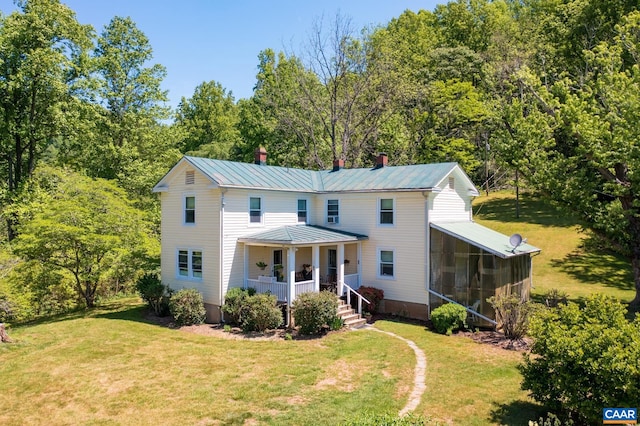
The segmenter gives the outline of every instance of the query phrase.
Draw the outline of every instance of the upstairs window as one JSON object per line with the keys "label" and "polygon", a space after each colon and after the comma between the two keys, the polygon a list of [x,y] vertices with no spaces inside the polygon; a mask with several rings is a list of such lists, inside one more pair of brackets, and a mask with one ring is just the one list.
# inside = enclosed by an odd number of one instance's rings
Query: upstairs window
{"label": "upstairs window", "polygon": [[332,224],[338,224],[339,222],[339,200],[327,200],[327,223]]}
{"label": "upstairs window", "polygon": [[262,223],[262,207],[261,198],[257,197],[250,197],[249,202],[249,209],[250,223],[255,224]]}
{"label": "upstairs window", "polygon": [[195,196],[184,196],[184,224],[195,224]]}
{"label": "upstairs window", "polygon": [[298,223],[307,223],[307,200],[301,199],[300,199],[296,201],[298,205],[297,210]]}
{"label": "upstairs window", "polygon": [[178,257],[177,261],[178,265],[177,272],[178,277],[190,279],[195,279],[199,280],[202,279],[202,251],[198,250],[182,249],[178,251]]}
{"label": "upstairs window", "polygon": [[379,199],[379,225],[394,225],[394,199]]}
{"label": "upstairs window", "polygon": [[448,189],[450,190],[454,190],[455,188],[455,181],[454,177],[449,177],[448,180]]}

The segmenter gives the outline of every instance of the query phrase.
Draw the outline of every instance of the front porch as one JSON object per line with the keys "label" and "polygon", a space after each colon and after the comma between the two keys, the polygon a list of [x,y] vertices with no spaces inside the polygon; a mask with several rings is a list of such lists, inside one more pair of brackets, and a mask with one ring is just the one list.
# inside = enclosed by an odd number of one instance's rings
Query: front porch
{"label": "front porch", "polygon": [[[267,293],[275,295],[279,303],[288,303],[290,295],[293,294],[292,303],[300,294],[309,292],[330,291],[338,295],[338,287],[337,282],[321,282],[317,288],[315,280],[297,281],[293,283],[293,289],[291,292],[289,282],[279,282],[275,276],[270,276],[260,275],[256,278],[245,278],[243,288],[254,288],[257,293]],[[360,286],[361,279],[359,274],[344,275],[343,283],[356,291]],[[343,289],[342,294],[346,291]]]}
{"label": "front porch", "polygon": [[331,291],[341,296],[348,292],[354,292],[361,286],[361,241],[367,239],[367,236],[306,225],[292,225],[269,230],[237,239],[244,246],[244,278],[241,285],[245,288],[255,288],[258,293],[271,293],[282,303],[291,304],[302,293],[326,290]]}

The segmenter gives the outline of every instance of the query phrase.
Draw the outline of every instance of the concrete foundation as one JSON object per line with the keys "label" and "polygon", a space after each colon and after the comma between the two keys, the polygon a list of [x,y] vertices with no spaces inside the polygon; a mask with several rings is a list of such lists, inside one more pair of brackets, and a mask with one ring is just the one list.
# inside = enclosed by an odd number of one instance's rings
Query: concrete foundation
{"label": "concrete foundation", "polygon": [[383,313],[395,315],[407,318],[422,320],[428,320],[428,306],[424,304],[392,300],[386,299],[382,299],[380,306],[380,311]]}

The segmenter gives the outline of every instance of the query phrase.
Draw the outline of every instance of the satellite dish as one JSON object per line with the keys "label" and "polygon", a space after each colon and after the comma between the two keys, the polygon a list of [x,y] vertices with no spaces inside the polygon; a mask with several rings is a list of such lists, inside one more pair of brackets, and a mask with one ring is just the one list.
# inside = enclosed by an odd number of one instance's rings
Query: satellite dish
{"label": "satellite dish", "polygon": [[509,241],[514,251],[523,241],[523,239],[521,235],[516,233],[517,234],[513,234],[509,239]]}

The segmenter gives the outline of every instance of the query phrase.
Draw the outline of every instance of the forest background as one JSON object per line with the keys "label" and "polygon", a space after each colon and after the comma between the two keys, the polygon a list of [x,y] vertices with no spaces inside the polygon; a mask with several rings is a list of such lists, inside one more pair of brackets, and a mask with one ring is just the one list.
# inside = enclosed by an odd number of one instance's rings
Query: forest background
{"label": "forest background", "polygon": [[346,15],[316,21],[304,46],[294,53],[266,49],[258,55],[256,81],[252,97],[237,100],[215,79],[201,84],[172,111],[160,86],[167,73],[162,64],[154,64],[151,44],[130,18],[115,17],[101,30],[78,22],[73,11],[57,0],[21,0],[17,11],[0,18],[0,321],[20,321],[72,309],[79,304],[92,307],[99,298],[130,292],[139,274],[159,267],[159,202],[150,189],[183,154],[250,162],[257,147],[266,147],[272,165],[326,170],[339,158],[348,167],[369,167],[378,152],[386,152],[392,165],[456,161],[484,191],[501,187],[527,188],[580,220],[592,243],[623,254],[630,261],[637,295],[631,305],[640,306],[640,125],[640,14],[636,0],[460,0],[437,6],[433,11],[407,11],[383,26],[355,29]]}

